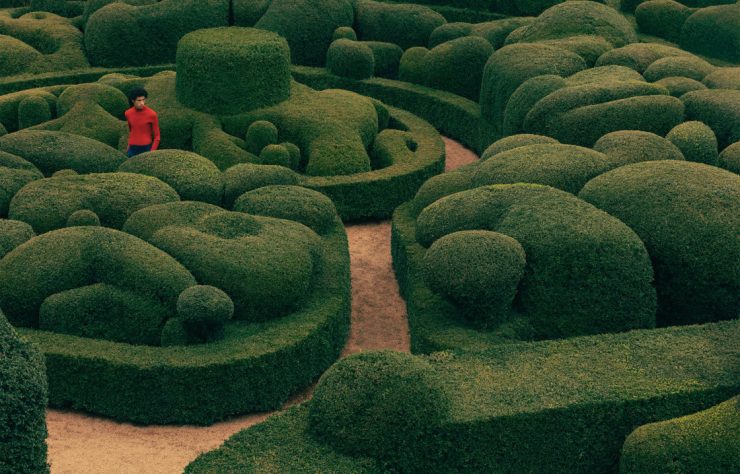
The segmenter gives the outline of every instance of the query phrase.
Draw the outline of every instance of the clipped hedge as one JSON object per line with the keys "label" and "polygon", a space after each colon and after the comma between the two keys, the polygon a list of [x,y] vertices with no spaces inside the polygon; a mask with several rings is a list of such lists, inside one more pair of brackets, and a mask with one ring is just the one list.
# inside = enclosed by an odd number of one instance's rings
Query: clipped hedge
{"label": "clipped hedge", "polygon": [[680,45],[687,50],[733,62],[740,62],[740,4],[712,6],[699,9],[687,19],[681,30]]}
{"label": "clipped hedge", "polygon": [[603,153],[607,156],[612,168],[639,162],[663,160],[684,160],[685,156],[679,147],[671,141],[652,133],[634,130],[622,130],[607,134],[600,138],[593,146],[593,150]]}
{"label": "clipped hedge", "polygon": [[667,77],[686,77],[697,81],[701,81],[717,68],[701,58],[689,56],[675,56],[658,59],[654,62],[642,73],[647,81],[654,82]]}
{"label": "clipped hedge", "polygon": [[47,385],[44,359],[37,347],[19,337],[0,310],[0,417],[3,421],[0,425],[0,473],[48,473],[46,438],[47,434],[46,423]]}
{"label": "clipped hedge", "polygon": [[6,219],[0,219],[0,260],[8,253],[23,243],[29,240],[36,235],[31,226],[24,222]]}
{"label": "clipped hedge", "polygon": [[13,196],[25,185],[34,180],[43,178],[42,174],[33,164],[14,155],[0,151],[0,217],[7,217],[9,204]]}
{"label": "clipped hedge", "polygon": [[690,92],[680,97],[685,106],[686,120],[702,122],[710,127],[715,133],[720,150],[731,144],[740,140],[740,90],[716,89],[709,89]]}
{"label": "clipped hedge", "polygon": [[335,75],[357,79],[365,79],[373,76],[375,69],[375,61],[373,51],[366,43],[345,39],[337,39],[331,43],[328,49],[326,59],[326,66],[328,71]]}
{"label": "clipped hedge", "polygon": [[692,54],[681,49],[666,45],[654,43],[633,43],[620,48],[613,49],[600,56],[596,63],[596,66],[619,65],[631,68],[638,72],[642,73],[654,62],[662,58],[680,56],[693,57]]}
{"label": "clipped hedge", "polygon": [[689,161],[714,165],[718,165],[718,145],[716,137],[711,128],[701,122],[693,121],[689,121],[681,124],[675,127],[666,135],[666,139],[680,149],[684,157]]}
{"label": "clipped hedge", "polygon": [[226,208],[232,209],[234,203],[238,197],[247,192],[264,186],[273,185],[294,185],[299,183],[299,176],[294,172],[286,167],[273,165],[240,164],[231,167],[223,173],[224,189],[224,196],[223,203]]}
{"label": "clipped hedge", "polygon": [[740,176],[703,164],[673,160],[644,162],[621,167],[594,178],[579,192],[579,197],[610,213],[631,227],[644,242],[653,263],[658,301],[657,321],[659,325],[689,324],[735,318],[740,300],[740,276],[737,271],[737,263],[740,259],[740,247],[734,241],[740,229]]}
{"label": "clipped hedge", "polygon": [[354,28],[360,40],[367,41],[382,41],[396,44],[405,50],[415,46],[426,46],[433,30],[446,22],[442,15],[425,6],[412,4],[401,4],[383,3],[372,0],[354,0],[355,19]]}
{"label": "clipped hedge", "polygon": [[693,14],[695,10],[683,4],[673,0],[652,0],[641,3],[637,7],[634,13],[637,24],[641,32],[664,38],[675,43],[680,40],[682,27],[688,18]]}
{"label": "clipped hedge", "polygon": [[737,142],[724,149],[719,156],[718,165],[723,168],[740,175],[740,142]]}

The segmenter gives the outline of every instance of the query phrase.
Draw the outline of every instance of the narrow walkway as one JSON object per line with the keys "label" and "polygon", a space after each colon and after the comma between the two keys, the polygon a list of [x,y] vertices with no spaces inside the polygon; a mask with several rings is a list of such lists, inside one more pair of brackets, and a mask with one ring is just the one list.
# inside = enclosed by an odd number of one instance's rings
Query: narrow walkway
{"label": "narrow walkway", "polygon": [[[185,426],[137,426],[73,412],[48,409],[47,416],[49,459],[52,474],[74,474],[99,473],[112,474],[145,473],[160,474],[181,473],[185,466],[202,452],[215,449],[234,433],[265,420],[271,413],[247,415],[207,427]],[[409,352],[409,340],[405,304],[400,296],[391,265],[390,246],[390,221],[347,225],[351,263],[352,285],[352,323],[350,335],[342,356],[366,350],[388,349]],[[452,140],[445,140],[447,153],[447,171],[475,160],[477,156]],[[287,406],[302,402],[311,396],[312,387],[288,401]]]}

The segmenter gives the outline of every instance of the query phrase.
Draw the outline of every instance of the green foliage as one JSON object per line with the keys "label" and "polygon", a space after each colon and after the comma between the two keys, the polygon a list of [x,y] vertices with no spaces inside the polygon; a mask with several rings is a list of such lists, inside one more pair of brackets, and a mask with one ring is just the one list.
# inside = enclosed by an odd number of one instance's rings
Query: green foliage
{"label": "green foliage", "polygon": [[553,138],[540,135],[528,134],[518,134],[502,138],[493,143],[482,153],[480,158],[482,161],[490,158],[500,153],[524,146],[539,144],[557,144],[558,142]]}
{"label": "green foliage", "polygon": [[41,96],[31,95],[22,100],[19,104],[18,109],[18,123],[19,129],[23,129],[48,121],[52,119],[52,114],[48,101]]}
{"label": "green foliage", "polygon": [[703,90],[708,88],[704,84],[693,79],[678,76],[680,77],[668,77],[655,81],[655,83],[667,89],[671,96],[680,98],[683,95],[689,92],[697,90]]}
{"label": "green foliage", "polygon": [[666,139],[671,142],[680,149],[684,157],[689,161],[714,165],[718,165],[718,146],[716,137],[711,128],[701,122],[693,121],[681,123],[675,127],[666,135]]}
{"label": "green foliage", "polygon": [[[507,235],[518,241],[526,254],[527,263],[524,275],[518,286],[514,309],[531,324],[535,337],[550,338],[626,330],[632,328],[653,327],[655,319],[655,291],[651,286],[652,270],[648,256],[642,243],[634,232],[621,222],[567,193],[549,187],[529,184],[515,184],[480,187],[447,196],[426,207],[418,216],[415,234],[419,244],[427,248],[441,237],[462,230],[491,230]],[[484,163],[481,167],[498,160],[505,155],[539,147],[562,147],[562,145],[532,145],[502,153]]]}
{"label": "green foliage", "polygon": [[0,259],[8,253],[20,245],[29,240],[36,235],[31,226],[24,222],[6,219],[0,219]]}
{"label": "green foliage", "polygon": [[273,0],[232,0],[231,5],[233,10],[234,26],[244,26],[249,27],[254,26],[257,21],[264,15]]}
{"label": "green foliage", "polygon": [[455,22],[453,23],[445,23],[439,26],[432,31],[429,38],[428,45],[429,48],[433,48],[439,45],[452,40],[468,36],[473,32],[473,24],[462,22]]}
{"label": "green foliage", "polygon": [[34,164],[47,177],[56,171],[64,169],[72,169],[79,173],[110,172],[115,171],[126,158],[124,154],[109,146],[92,139],[62,132],[25,130],[0,137],[0,150],[17,155]]}
{"label": "green foliage", "polygon": [[718,165],[723,168],[740,175],[740,142],[737,142],[724,149],[719,156]]}
{"label": "green foliage", "polygon": [[99,105],[104,110],[114,117],[119,118],[124,116],[124,112],[129,108],[129,104],[126,95],[118,89],[114,87],[97,83],[92,83],[88,84],[74,85],[64,89],[60,95],[56,104],[57,108],[57,115],[60,117],[66,114],[81,102],[86,103],[93,103]]}
{"label": "green foliage", "polygon": [[298,175],[287,167],[271,165],[241,164],[230,168],[223,173],[224,189],[224,207],[232,209],[234,203],[238,197],[247,192],[264,186],[273,185],[291,185],[298,184],[299,180]]}
{"label": "green foliage", "polygon": [[480,36],[487,40],[496,49],[503,47],[507,36],[516,29],[531,24],[535,19],[531,17],[513,17],[481,23],[473,24],[471,34],[475,36]]}
{"label": "green foliage", "polygon": [[376,41],[365,41],[364,43],[370,48],[373,54],[374,62],[374,70],[373,75],[377,77],[382,77],[392,79],[398,79],[400,61],[404,51],[398,46],[392,43]]}
{"label": "green foliage", "polygon": [[287,40],[290,47],[290,63],[311,66],[324,66],[327,52],[335,31],[338,27],[352,26],[353,16],[353,9],[351,3],[347,0],[272,0],[266,12],[255,25],[258,28],[275,32]]}
{"label": "green foliage", "polygon": [[740,4],[735,3],[731,5],[712,6],[698,10],[687,19],[681,31],[680,45],[690,51],[734,62],[740,61]]}
{"label": "green foliage", "polygon": [[634,43],[623,47],[614,49],[603,54],[596,62],[596,66],[616,65],[620,65],[634,69],[638,72],[642,73],[654,62],[659,59],[667,57],[682,56],[694,57],[692,54],[675,47],[654,43]]}
{"label": "green foliage", "polygon": [[299,186],[285,185],[268,185],[244,193],[235,202],[233,208],[236,211],[254,215],[258,215],[290,220],[298,222],[310,228],[320,235],[324,234],[335,226],[339,218],[333,203],[328,197],[316,191]]}
{"label": "green foliage", "polygon": [[101,226],[100,220],[96,213],[88,209],[81,209],[72,213],[68,218],[66,223],[66,227],[85,226]]}
{"label": "green foliage", "polygon": [[108,4],[91,14],[85,26],[84,44],[91,64],[98,66],[136,66],[174,62],[178,41],[190,31],[228,25],[228,0],[164,0],[160,2],[137,6],[126,3],[116,2]]}
{"label": "green foliage", "polygon": [[48,473],[45,413],[47,401],[47,385],[44,358],[40,351],[35,346],[19,337],[0,310],[0,389],[0,418],[4,420],[0,427],[0,473]]}
{"label": "green foliage", "polygon": [[399,78],[401,81],[419,84],[423,84],[426,75],[425,66],[425,59],[429,52],[427,48],[419,46],[415,47],[412,47],[404,51],[400,60],[399,69]]}
{"label": "green foliage", "polygon": [[2,64],[2,68],[0,68],[0,76],[9,76],[21,73],[28,68],[32,64],[40,60],[43,55],[31,46],[18,39],[11,36],[1,35],[0,38],[0,64]]}
{"label": "green foliage", "polygon": [[180,200],[177,192],[168,185],[155,178],[138,174],[118,172],[114,173],[79,175],[49,178],[33,181],[18,192],[10,203],[9,217],[31,224],[38,233],[42,233],[65,226],[70,215],[79,209],[90,209],[98,215],[102,224],[107,227],[120,228],[128,217],[137,210],[150,205]]}
{"label": "green foliage", "polygon": [[39,88],[34,88],[27,90],[8,94],[0,96],[0,123],[3,123],[7,133],[19,130],[19,125],[18,121],[19,117],[18,113],[21,102],[32,97],[41,97],[47,102],[49,110],[53,113],[56,109],[56,105],[57,97],[47,90]]}
{"label": "green foliage", "polygon": [[189,339],[204,342],[222,339],[226,322],[231,319],[234,313],[234,304],[226,293],[215,287],[204,285],[196,285],[186,289],[179,295],[176,306],[178,318],[182,323]]}
{"label": "green foliage", "polygon": [[333,31],[332,38],[332,42],[338,39],[346,39],[356,41],[357,37],[356,33],[352,27],[348,26],[340,26]]}
{"label": "green foliage", "polygon": [[468,230],[448,234],[435,241],[425,253],[423,272],[425,281],[432,291],[442,295],[458,307],[463,315],[475,324],[483,327],[496,325],[506,321],[510,317],[512,303],[517,292],[517,287],[524,273],[526,261],[525,253],[520,244],[510,237],[496,232],[480,230]]}
{"label": "green foliage", "polygon": [[631,433],[625,441],[620,459],[620,473],[646,474],[663,472],[668,469],[672,472],[683,472],[702,473],[737,472],[740,468],[740,440],[737,435],[740,430],[740,397],[736,396],[720,404],[694,414],[641,426]]}
{"label": "green foliage", "polygon": [[685,160],[682,149],[670,141],[653,133],[635,130],[622,130],[605,134],[594,144],[593,149],[606,155],[610,164],[610,169],[638,162],[664,160]]}
{"label": "green foliage", "polygon": [[566,80],[567,85],[572,86],[576,86],[602,82],[625,81],[640,81],[644,83],[645,79],[641,74],[634,70],[625,66],[617,65],[608,65],[590,68],[580,71],[568,77]]}
{"label": "green foliage", "polygon": [[634,14],[637,24],[641,32],[664,38],[675,43],[680,40],[682,27],[687,19],[694,13],[695,9],[690,8],[679,2],[672,0],[651,0],[642,3],[636,7]]}
{"label": "green foliage", "polygon": [[250,28],[227,27],[195,31],[184,36],[177,45],[177,100],[183,104],[203,112],[219,114],[233,114],[271,105],[287,99],[290,94],[289,48],[286,40],[274,33]]}
{"label": "green foliage", "polygon": [[579,196],[618,218],[632,228],[645,243],[653,263],[658,301],[658,323],[662,325],[699,323],[737,317],[737,309],[740,302],[740,279],[736,263],[740,257],[740,248],[733,243],[740,229],[740,176],[703,164],[678,161],[650,161],[621,167],[595,178],[584,187]]}
{"label": "green foliage", "polygon": [[265,120],[257,120],[248,126],[245,138],[245,148],[251,153],[258,155],[265,146],[272,144],[276,144],[278,141],[278,128],[272,123]]}
{"label": "green foliage", "polygon": [[677,76],[690,78],[699,81],[716,69],[716,68],[706,61],[694,56],[680,56],[676,57],[668,57],[657,60],[648,67],[643,74],[647,81],[654,82],[667,77],[675,77]]}
{"label": "green foliage", "polygon": [[223,191],[223,181],[221,172],[211,161],[195,153],[179,150],[157,150],[152,152],[144,153],[128,159],[119,166],[118,171],[138,174],[155,177],[172,187],[179,195],[182,200],[195,200],[215,204],[221,204]]}
{"label": "green foliage", "polygon": [[524,131],[524,124],[528,113],[539,101],[554,92],[567,86],[567,81],[558,75],[550,74],[546,74],[529,78],[516,88],[510,96],[507,102],[503,115],[503,124],[502,129],[503,135],[511,135],[518,134]]}
{"label": "green foliage", "polygon": [[41,173],[32,163],[12,154],[0,151],[0,217],[7,217],[9,204],[13,196],[23,187],[30,182],[44,177]]}
{"label": "green foliage", "polygon": [[335,75],[357,79],[363,79],[371,77],[373,75],[375,67],[373,52],[367,44],[360,42],[347,39],[337,39],[332,42],[328,49],[326,59],[326,66],[328,71]]}
{"label": "green foliage", "polygon": [[308,432],[335,447],[338,451],[353,455],[368,455],[378,457],[406,472],[415,469],[413,458],[408,453],[427,437],[431,436],[442,423],[449,408],[449,402],[439,388],[434,376],[434,369],[426,360],[410,355],[387,351],[358,354],[344,359],[330,368],[322,377],[315,391],[309,409]]}
{"label": "green foliage", "polygon": [[264,146],[259,155],[259,160],[260,164],[269,165],[275,165],[290,168],[292,163],[291,155],[287,148],[282,145],[274,144]]}
{"label": "green foliage", "polygon": [[372,0],[355,0],[355,22],[354,27],[360,40],[367,41],[381,41],[394,43],[406,50],[415,46],[426,46],[433,30],[446,22],[443,16],[425,6],[410,4],[393,4],[377,2]]}
{"label": "green foliage", "polygon": [[680,97],[685,106],[686,120],[699,121],[707,125],[714,131],[719,145],[719,149],[723,149],[730,144],[740,140],[740,90],[709,89],[690,92]]}
{"label": "green foliage", "polygon": [[575,53],[582,57],[589,67],[593,66],[600,56],[613,48],[612,44],[601,36],[591,35],[581,35],[555,39],[537,41],[541,44],[556,46]]}
{"label": "green foliage", "polygon": [[711,73],[706,76],[702,82],[709,88],[714,89],[733,89],[740,90],[740,67],[723,67],[721,68],[717,68]]}
{"label": "green foliage", "polygon": [[493,52],[493,47],[484,39],[473,36],[469,36],[444,43],[431,49],[424,59],[423,67],[425,71],[423,84],[430,87],[449,91],[475,101],[480,97],[480,89],[484,66]]}

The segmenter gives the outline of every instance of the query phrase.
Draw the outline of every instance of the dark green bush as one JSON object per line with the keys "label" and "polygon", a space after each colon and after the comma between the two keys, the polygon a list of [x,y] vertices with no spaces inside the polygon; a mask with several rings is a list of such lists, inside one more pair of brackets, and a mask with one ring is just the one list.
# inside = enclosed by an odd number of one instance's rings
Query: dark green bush
{"label": "dark green bush", "polygon": [[347,0],[273,0],[266,12],[256,23],[255,27],[277,33],[288,41],[290,48],[290,63],[311,66],[324,66],[327,52],[335,30],[339,27],[346,26],[352,26],[353,18],[353,9],[351,3]]}
{"label": "dark green bush", "polygon": [[503,115],[503,124],[502,129],[503,135],[521,134],[524,130],[525,119],[530,110],[542,99],[554,92],[567,86],[567,81],[558,75],[548,74],[532,77],[525,81],[514,90],[507,102]]}
{"label": "dark green bush", "polygon": [[186,34],[195,30],[228,25],[229,2],[225,0],[163,0],[159,2],[138,6],[117,2],[108,4],[91,14],[85,26],[84,44],[91,64],[98,66],[138,66],[150,64],[172,63],[175,59],[178,41]]}
{"label": "dark green bush", "polygon": [[326,59],[326,66],[328,71],[335,75],[357,79],[363,79],[371,77],[373,75],[375,67],[373,52],[367,44],[360,42],[347,39],[339,39],[333,41],[328,49]]}
{"label": "dark green bush", "polygon": [[93,103],[98,105],[111,115],[119,119],[124,116],[124,112],[130,107],[126,95],[118,89],[111,86],[98,83],[92,83],[88,84],[74,85],[64,89],[60,95],[56,104],[57,112],[57,116],[61,117],[66,114],[74,107],[81,102]]}
{"label": "dark green bush", "polygon": [[47,401],[47,383],[45,375],[46,371],[43,354],[32,344],[20,338],[0,310],[0,419],[4,420],[0,425],[0,473],[48,473],[45,412]]}
{"label": "dark green bush", "polygon": [[394,43],[406,50],[415,46],[426,46],[434,29],[447,22],[443,16],[425,6],[410,4],[393,4],[377,2],[372,0],[355,0],[355,22],[354,27],[359,39],[365,41],[381,41]]}
{"label": "dark green bush", "polygon": [[30,182],[37,179],[43,178],[41,172],[31,163],[17,156],[4,152],[0,151],[0,217],[7,217],[9,204],[13,196],[23,187]]}
{"label": "dark green bush", "polygon": [[595,178],[584,187],[579,196],[618,218],[632,228],[645,243],[653,263],[658,301],[658,323],[662,325],[699,323],[737,317],[737,309],[740,304],[740,278],[736,264],[740,258],[740,247],[733,242],[740,230],[740,176],[703,164],[680,161],[652,161],[620,167]]}
{"label": "dark green bush", "polygon": [[718,165],[723,168],[740,175],[740,142],[737,142],[725,148],[719,156]]}
{"label": "dark green bush", "polygon": [[265,120],[257,120],[249,125],[245,137],[245,148],[251,153],[258,155],[265,146],[278,143],[278,128],[272,123]]}
{"label": "dark green bush", "polygon": [[655,82],[657,84],[667,89],[673,97],[679,97],[689,92],[697,90],[703,90],[707,88],[704,84],[693,79],[685,77],[666,77]]}
{"label": "dark green bush", "polygon": [[217,204],[222,204],[223,184],[222,174],[212,162],[195,153],[179,150],[157,150],[155,151],[141,154],[127,160],[119,166],[118,171],[132,173],[136,173],[157,178],[172,187],[179,195],[182,200],[194,200]]}
{"label": "dark green bush", "polygon": [[666,77],[673,77],[678,76],[690,78],[701,82],[705,77],[717,68],[704,60],[694,56],[675,56],[658,59],[647,68],[643,74],[646,80],[651,82],[655,82]]}
{"label": "dark green bush", "polygon": [[439,45],[452,40],[468,36],[472,33],[474,24],[462,22],[455,22],[453,23],[445,23],[439,26],[432,31],[429,37],[428,48],[433,48]]}
{"label": "dark green bush", "polygon": [[224,186],[224,207],[231,209],[234,203],[238,197],[247,192],[264,186],[273,185],[293,185],[298,184],[299,180],[298,175],[288,168],[282,166],[247,164],[242,164],[231,167],[223,173]]}
{"label": "dark green bush", "polygon": [[723,67],[716,69],[711,73],[706,76],[702,82],[709,88],[714,89],[733,89],[740,90],[740,67]]}
{"label": "dark green bush", "polygon": [[382,77],[392,79],[397,79],[399,74],[399,66],[403,51],[399,46],[392,43],[376,41],[365,41],[364,43],[370,48],[373,54],[374,62],[374,70],[373,75],[377,77]]}
{"label": "dark green bush", "polygon": [[21,73],[27,69],[32,64],[40,60],[43,55],[31,46],[16,38],[4,35],[0,37],[0,63],[2,66],[0,69],[0,76],[10,76]]}
{"label": "dark green bush", "polygon": [[687,19],[694,13],[695,9],[690,8],[679,2],[672,0],[651,0],[642,3],[636,7],[634,14],[637,24],[641,32],[660,37],[676,43],[680,40],[682,27]]}
{"label": "dark green bush", "polygon": [[595,66],[620,65],[631,68],[642,73],[656,60],[667,57],[682,56],[693,57],[692,54],[675,47],[654,43],[635,43],[609,51],[600,56]]}
{"label": "dark green bush", "polygon": [[605,134],[594,144],[593,149],[606,155],[610,164],[610,169],[625,165],[645,161],[668,160],[684,160],[685,158],[680,148],[670,141],[653,133],[636,130],[623,130]]}
{"label": "dark green bush", "polygon": [[19,130],[19,125],[18,121],[20,104],[30,98],[35,98],[39,97],[43,99],[47,102],[47,107],[52,114],[56,109],[56,105],[57,97],[52,93],[45,89],[39,88],[32,88],[27,90],[8,94],[0,96],[0,123],[3,123],[7,133]]}
{"label": "dark green bush", "polygon": [[357,35],[353,28],[349,26],[342,26],[335,29],[332,35],[332,42],[338,39],[348,39],[353,41],[357,41]]}
{"label": "dark green bush", "polygon": [[90,209],[98,215],[102,224],[107,227],[121,228],[128,216],[137,210],[150,205],[179,200],[177,192],[168,185],[155,178],[138,174],[118,172],[114,173],[79,175],[49,178],[33,181],[17,192],[10,204],[9,217],[31,224],[38,234],[65,227],[68,217],[74,212],[81,209]]}
{"label": "dark green bush", "polygon": [[27,97],[20,102],[18,108],[18,125],[19,129],[24,129],[48,121],[52,119],[52,112],[46,99],[40,96],[33,95]]}
{"label": "dark green bush", "polygon": [[[626,330],[631,328],[652,327],[655,321],[655,290],[651,287],[652,269],[644,246],[635,233],[621,222],[565,192],[548,187],[530,184],[515,184],[480,187],[447,196],[426,207],[417,218],[416,239],[421,246],[428,247],[441,237],[462,230],[491,230],[507,235],[518,241],[524,249],[527,263],[524,275],[518,287],[513,309],[530,324],[534,335],[541,339]],[[537,147],[557,147],[563,145],[533,145],[502,153],[486,161],[483,166],[498,160],[505,155]]]}
{"label": "dark green bush", "polygon": [[31,226],[24,222],[6,219],[0,219],[0,259],[8,253],[23,243],[29,240],[36,235]]}
{"label": "dark green bush", "polygon": [[580,71],[566,78],[567,85],[574,86],[603,82],[622,81],[640,81],[644,82],[645,78],[639,73],[633,69],[619,65],[608,65],[590,68]]}
{"label": "dark green bush", "polygon": [[442,423],[449,409],[449,401],[440,390],[434,375],[434,367],[423,359],[410,355],[387,351],[358,354],[344,359],[330,368],[322,377],[314,393],[309,410],[308,431],[319,439],[331,444],[338,451],[354,455],[368,455],[381,458],[393,466],[397,466],[404,472],[415,471],[409,451],[424,443]]}
{"label": "dark green bush", "polygon": [[244,212],[248,214],[266,216],[295,221],[305,225],[321,235],[333,228],[339,218],[333,203],[328,197],[316,191],[299,186],[285,185],[268,185],[246,192],[239,197],[234,204],[233,209],[239,212]]}
{"label": "dark green bush", "polygon": [[575,53],[582,57],[589,67],[593,67],[598,58],[605,53],[613,48],[612,44],[601,36],[589,35],[580,35],[556,39],[544,40],[538,41],[538,43],[558,47]]}
{"label": "dark green bush", "polygon": [[740,4],[735,3],[731,5],[712,6],[698,10],[687,19],[682,28],[680,42],[681,46],[690,51],[734,62],[740,61]]}
{"label": "dark green bush", "polygon": [[427,48],[419,46],[407,49],[402,55],[399,65],[399,78],[401,81],[419,84],[423,84],[426,76],[425,61],[429,51]]}
{"label": "dark green bush", "polygon": [[718,146],[716,137],[711,128],[701,122],[693,121],[689,121],[681,124],[675,127],[666,135],[666,139],[671,142],[680,149],[684,157],[689,161],[714,165],[718,165]]}
{"label": "dark green bush", "polygon": [[472,35],[476,36],[480,36],[487,40],[496,49],[503,47],[507,36],[513,31],[518,28],[531,24],[536,19],[531,17],[512,17],[509,18],[474,24],[472,28]]}
{"label": "dark green bush", "polygon": [[730,144],[740,140],[740,90],[710,89],[689,92],[680,98],[684,104],[686,119],[702,122],[707,125],[714,131],[719,145],[719,150],[723,149]]}
{"label": "dark green bush", "polygon": [[438,89],[449,91],[475,101],[480,97],[480,89],[484,66],[493,52],[493,47],[484,39],[473,36],[467,36],[444,43],[431,49],[424,59],[423,67],[425,71],[423,85]]}
{"label": "dark green bush", "polygon": [[524,146],[539,144],[557,144],[558,142],[553,138],[540,135],[528,134],[516,134],[500,139],[493,143],[482,153],[480,158],[482,161],[490,158],[500,153]]}
{"label": "dark green bush", "polygon": [[272,0],[231,0],[231,7],[233,10],[233,26],[239,26],[252,27],[264,14],[270,5]]}
{"label": "dark green bush", "polygon": [[275,165],[290,168],[292,163],[291,155],[287,148],[282,145],[274,144],[264,146],[259,155],[259,160],[260,164],[269,165]]}
{"label": "dark green bush", "polygon": [[182,323],[189,338],[202,342],[214,341],[222,338],[226,322],[231,319],[234,313],[234,304],[226,293],[215,287],[204,285],[196,285],[186,289],[178,296],[176,308],[177,312],[177,319]]}
{"label": "dark green bush", "polygon": [[233,114],[271,105],[287,99],[290,94],[290,61],[287,41],[274,33],[250,28],[231,27],[200,30],[185,35],[177,45],[177,100],[185,105],[207,113]]}
{"label": "dark green bush", "polygon": [[740,397],[736,396],[720,404],[694,414],[641,426],[631,433],[625,441],[620,459],[620,473],[641,474],[654,474],[665,472],[667,468],[671,472],[714,473],[740,471],[740,443],[738,443],[738,433],[740,429]]}
{"label": "dark green bush", "polygon": [[0,150],[17,155],[34,164],[44,175],[49,176],[56,171],[64,169],[72,169],[79,173],[108,172],[115,171],[126,158],[124,154],[109,146],[92,139],[62,132],[24,130],[0,137]]}
{"label": "dark green bush", "polygon": [[88,209],[82,209],[74,212],[69,216],[66,223],[66,227],[87,226],[101,226],[100,220],[96,213]]}

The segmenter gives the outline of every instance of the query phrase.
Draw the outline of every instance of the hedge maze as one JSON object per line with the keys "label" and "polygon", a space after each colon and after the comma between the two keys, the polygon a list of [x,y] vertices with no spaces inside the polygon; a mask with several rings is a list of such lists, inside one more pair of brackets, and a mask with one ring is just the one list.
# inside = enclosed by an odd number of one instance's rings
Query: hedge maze
{"label": "hedge maze", "polygon": [[[312,399],[232,437],[219,449],[199,456],[185,472],[626,472],[740,472],[738,440],[740,253],[740,4],[729,0],[570,1],[548,0],[428,0],[411,3],[367,0],[0,0],[0,420],[0,472],[47,472],[44,413],[46,403],[142,424],[208,424],[237,414],[277,409],[292,395],[321,377]],[[337,362],[349,330],[351,292],[346,222],[391,218],[393,266],[407,307],[412,353],[363,352]],[[160,149],[126,159],[128,93],[145,86],[163,132]],[[443,134],[460,141],[481,156],[477,162],[446,173]]]}

